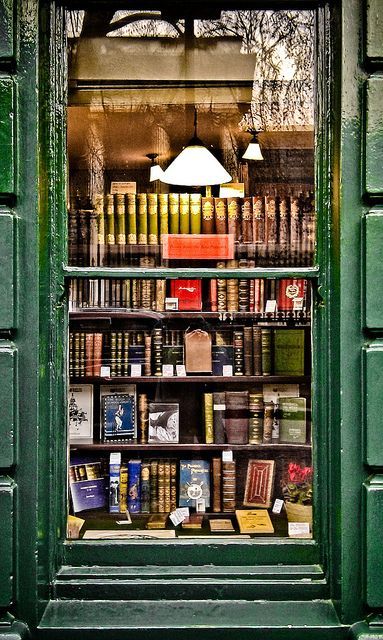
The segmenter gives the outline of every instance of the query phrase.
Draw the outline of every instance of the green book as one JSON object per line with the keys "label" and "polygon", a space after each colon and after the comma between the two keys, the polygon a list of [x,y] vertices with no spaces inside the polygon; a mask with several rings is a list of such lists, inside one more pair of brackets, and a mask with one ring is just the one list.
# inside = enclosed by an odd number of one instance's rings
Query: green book
{"label": "green book", "polygon": [[154,245],[158,243],[158,197],[157,193],[148,193],[147,196],[148,225],[148,242],[150,245]]}
{"label": "green book", "polygon": [[281,397],[279,400],[279,441],[282,443],[287,443],[306,444],[306,399],[302,397]]}
{"label": "green book", "polygon": [[137,219],[138,221],[138,244],[148,244],[148,230],[147,207],[147,193],[137,193],[138,213]]}
{"label": "green book", "polygon": [[180,212],[179,208],[180,204],[179,199],[179,193],[170,193],[168,201],[169,205],[169,230],[170,234],[178,234],[180,231]]}
{"label": "green book", "polygon": [[190,234],[190,210],[189,193],[181,193],[179,196],[179,209],[180,231],[181,234]]}
{"label": "green book", "polygon": [[300,329],[275,329],[274,334],[274,375],[291,375],[300,376],[304,375],[304,330]]}
{"label": "green book", "polygon": [[190,225],[192,234],[201,234],[201,194],[195,193],[197,194],[190,194]]}

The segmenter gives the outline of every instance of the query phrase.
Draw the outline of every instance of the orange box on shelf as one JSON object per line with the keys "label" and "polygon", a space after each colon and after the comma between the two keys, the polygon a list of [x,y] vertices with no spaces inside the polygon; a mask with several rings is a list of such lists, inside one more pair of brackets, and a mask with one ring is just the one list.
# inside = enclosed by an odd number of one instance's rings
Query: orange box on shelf
{"label": "orange box on shelf", "polygon": [[234,234],[165,234],[161,237],[163,252],[163,259],[212,260],[225,260],[234,258]]}

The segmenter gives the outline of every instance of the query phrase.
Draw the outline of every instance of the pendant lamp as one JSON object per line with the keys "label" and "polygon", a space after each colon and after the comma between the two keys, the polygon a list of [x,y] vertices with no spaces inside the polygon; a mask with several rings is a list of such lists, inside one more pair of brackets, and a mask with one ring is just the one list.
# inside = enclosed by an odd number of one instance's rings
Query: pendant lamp
{"label": "pendant lamp", "polygon": [[150,153],[145,155],[151,160],[150,173],[149,181],[152,182],[156,180],[162,180],[162,178],[164,173],[162,168],[157,164],[155,164],[155,160],[158,156],[158,154],[154,153]]}
{"label": "pendant lamp", "polygon": [[263,156],[261,150],[258,140],[258,133],[254,130],[248,130],[253,135],[246,150],[242,157],[246,160],[263,160]]}

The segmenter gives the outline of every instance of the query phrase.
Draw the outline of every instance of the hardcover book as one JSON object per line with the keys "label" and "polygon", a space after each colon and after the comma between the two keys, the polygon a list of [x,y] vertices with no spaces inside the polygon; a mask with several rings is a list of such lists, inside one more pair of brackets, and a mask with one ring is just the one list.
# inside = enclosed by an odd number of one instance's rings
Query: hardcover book
{"label": "hardcover book", "polygon": [[179,404],[175,403],[169,403],[149,402],[149,432],[148,443],[179,443]]}
{"label": "hardcover book", "polygon": [[106,395],[102,397],[102,407],[103,419],[102,426],[103,442],[116,441],[131,440],[136,437],[135,418],[135,397],[133,393],[131,394],[116,394]]}
{"label": "hardcover book", "polygon": [[220,457],[214,457],[212,460],[212,474],[213,496],[213,511],[217,513],[221,512],[222,508],[222,470],[222,461]]}
{"label": "hardcover book", "polygon": [[211,532],[217,533],[218,532],[227,533],[234,532],[234,528],[231,519],[227,519],[219,518],[221,519],[216,518],[218,519],[209,519],[209,524]]}
{"label": "hardcover book", "polygon": [[70,442],[84,442],[93,443],[93,385],[85,384],[86,385],[69,386],[69,393],[68,409],[69,417],[69,438]]}
{"label": "hardcover book", "polygon": [[291,311],[294,307],[294,300],[301,299],[304,301],[306,292],[306,280],[302,279],[285,278],[278,280],[278,289],[277,306],[279,311]]}
{"label": "hardcover book", "polygon": [[141,509],[141,488],[140,484],[141,472],[141,460],[129,460],[128,465],[128,509],[130,513],[139,513]]}
{"label": "hardcover book", "polygon": [[304,375],[304,329],[289,329],[285,330],[279,329],[275,329],[274,334],[274,375],[291,375],[300,376]]}
{"label": "hardcover book", "polygon": [[267,534],[274,533],[274,529],[269,515],[266,509],[258,509],[254,510],[236,510],[236,515],[241,534],[242,533],[247,534]]}
{"label": "hardcover book", "polygon": [[201,311],[202,307],[202,284],[200,279],[192,280],[174,279],[176,280],[171,280],[170,287],[171,297],[178,298],[178,309],[181,311],[190,310]]}
{"label": "hardcover book", "polygon": [[281,443],[289,443],[306,444],[306,398],[302,397],[281,397],[279,400],[279,439]]}
{"label": "hardcover book", "polygon": [[121,453],[117,452],[113,452],[110,454],[109,469],[109,513],[118,513],[120,510],[120,477],[121,457]]}
{"label": "hardcover book", "polygon": [[217,444],[223,444],[225,441],[225,414],[226,404],[225,391],[221,392],[213,392],[213,419],[214,441]]}
{"label": "hardcover book", "polygon": [[89,510],[101,508],[105,508],[106,504],[105,481],[103,477],[94,479],[72,482],[70,484],[70,490],[74,512],[77,513],[85,510]]}
{"label": "hardcover book", "polygon": [[222,461],[222,508],[223,512],[234,512],[236,504],[236,464],[235,460],[231,461]]}
{"label": "hardcover book", "polygon": [[205,502],[205,507],[210,507],[210,463],[206,460],[180,460],[180,483],[179,506],[196,507],[196,501],[202,498]]}
{"label": "hardcover book", "polygon": [[225,393],[225,402],[226,406],[225,415],[225,429],[227,442],[233,444],[244,444],[248,443],[249,393],[246,389],[243,391],[230,391]]}
{"label": "hardcover book", "polygon": [[212,345],[212,374],[215,376],[223,376],[223,367],[229,365],[233,365],[234,357],[234,351],[233,346],[229,345]]}
{"label": "hardcover book", "polygon": [[271,506],[271,499],[274,481],[274,474],[275,464],[274,460],[262,460],[250,459],[248,462],[244,499],[243,504],[246,506],[254,506],[268,508]]}

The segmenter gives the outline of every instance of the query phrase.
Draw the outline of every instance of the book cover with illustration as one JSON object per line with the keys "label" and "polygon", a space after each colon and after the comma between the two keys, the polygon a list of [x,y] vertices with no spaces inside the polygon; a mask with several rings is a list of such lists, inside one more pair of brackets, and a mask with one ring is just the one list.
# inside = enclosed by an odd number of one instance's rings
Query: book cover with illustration
{"label": "book cover with illustration", "polygon": [[114,441],[132,440],[136,437],[135,416],[135,399],[134,394],[111,394],[102,397],[102,411],[103,419],[102,426],[103,442]]}
{"label": "book cover with illustration", "polygon": [[203,499],[205,502],[205,507],[210,507],[210,463],[206,460],[180,460],[180,482],[179,507],[187,506],[192,507],[197,507],[197,500]]}
{"label": "book cover with illustration", "polygon": [[179,443],[179,405],[176,403],[167,403],[149,402],[149,430],[148,443]]}

